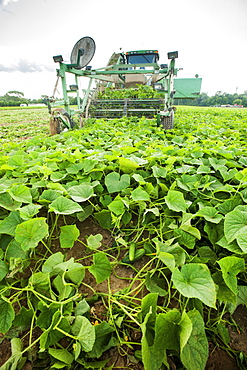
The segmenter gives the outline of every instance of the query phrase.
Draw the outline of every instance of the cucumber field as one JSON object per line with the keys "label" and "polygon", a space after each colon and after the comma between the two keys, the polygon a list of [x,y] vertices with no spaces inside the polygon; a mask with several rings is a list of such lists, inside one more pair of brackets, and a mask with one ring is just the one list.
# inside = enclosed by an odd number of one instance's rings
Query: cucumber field
{"label": "cucumber field", "polygon": [[247,369],[247,277],[246,270],[247,248],[247,109],[178,106],[175,113],[174,130],[165,131],[156,125],[155,119],[128,117],[109,120],[89,119],[83,127],[52,136],[49,130],[49,115],[46,108],[0,108],[0,370],[31,369],[78,369],[187,370],[220,369],[223,363],[225,370]]}

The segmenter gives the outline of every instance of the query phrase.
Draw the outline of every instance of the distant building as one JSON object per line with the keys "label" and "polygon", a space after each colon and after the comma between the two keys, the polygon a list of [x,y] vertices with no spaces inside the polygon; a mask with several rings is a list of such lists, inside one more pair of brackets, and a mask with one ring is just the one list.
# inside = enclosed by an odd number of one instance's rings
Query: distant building
{"label": "distant building", "polygon": [[226,104],[228,105],[220,105],[220,107],[227,108],[243,108],[243,105],[233,104],[235,105]]}

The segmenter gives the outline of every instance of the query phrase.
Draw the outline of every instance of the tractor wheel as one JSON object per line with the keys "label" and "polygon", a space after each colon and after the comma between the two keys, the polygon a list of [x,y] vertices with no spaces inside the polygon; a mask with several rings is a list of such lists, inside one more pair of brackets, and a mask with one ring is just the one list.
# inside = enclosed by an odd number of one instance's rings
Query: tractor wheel
{"label": "tractor wheel", "polygon": [[68,113],[68,112],[63,109],[59,109],[55,110],[50,119],[50,129],[51,135],[59,134],[63,132],[68,130],[68,129],[60,118],[62,115],[62,117],[66,122],[70,128],[73,128],[76,124],[70,117]]}
{"label": "tractor wheel", "polygon": [[164,129],[164,130],[168,130],[173,129],[174,123],[174,113],[172,110],[170,116],[166,116],[162,117],[162,125]]}

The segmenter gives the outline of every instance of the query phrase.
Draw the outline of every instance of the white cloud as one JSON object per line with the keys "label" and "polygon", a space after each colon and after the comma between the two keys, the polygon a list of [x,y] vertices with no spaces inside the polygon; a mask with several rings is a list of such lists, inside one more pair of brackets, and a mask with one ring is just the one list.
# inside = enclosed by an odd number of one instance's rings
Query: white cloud
{"label": "white cloud", "polygon": [[54,68],[45,65],[40,63],[34,62],[29,61],[25,59],[19,59],[17,63],[14,64],[4,65],[0,63],[0,72],[17,72],[28,73],[41,72],[46,70],[52,72],[50,71],[54,71]]}
{"label": "white cloud", "polygon": [[7,6],[9,4],[13,2],[16,2],[20,0],[2,0],[1,2],[3,6]]}

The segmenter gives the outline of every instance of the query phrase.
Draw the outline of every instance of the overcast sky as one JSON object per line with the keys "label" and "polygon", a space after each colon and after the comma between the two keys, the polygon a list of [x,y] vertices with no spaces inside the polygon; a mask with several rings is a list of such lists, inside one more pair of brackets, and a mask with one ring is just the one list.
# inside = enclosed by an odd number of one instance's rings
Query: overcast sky
{"label": "overcast sky", "polygon": [[203,78],[202,91],[212,95],[219,91],[231,93],[237,92],[242,94],[247,88],[247,0],[158,0],[152,1],[128,0],[122,1],[100,0],[0,0],[0,95],[4,95],[7,91],[14,90],[23,92],[27,98],[39,98],[43,95],[52,95],[56,79],[56,71],[57,65],[52,60],[53,55],[62,54],[65,60],[69,61],[71,52],[74,45],[79,39],[85,36],[90,36],[95,40],[96,46],[95,54],[90,64],[95,69],[106,65],[112,53],[120,50],[158,49],[160,54],[160,63],[167,63],[167,52],[178,50],[179,57],[176,62],[176,66],[184,70],[179,72],[178,77],[194,77],[196,73]]}

